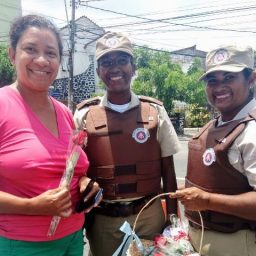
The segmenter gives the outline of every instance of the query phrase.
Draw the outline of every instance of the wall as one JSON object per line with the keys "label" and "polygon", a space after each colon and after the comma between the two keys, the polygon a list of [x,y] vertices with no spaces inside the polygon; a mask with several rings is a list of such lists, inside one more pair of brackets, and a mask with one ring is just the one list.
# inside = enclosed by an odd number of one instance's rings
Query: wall
{"label": "wall", "polygon": [[13,19],[21,15],[22,11],[21,10],[21,0],[1,0],[0,3],[0,43],[7,43],[8,41],[8,35],[11,22]]}
{"label": "wall", "polygon": [[[76,20],[75,45],[75,49],[73,63],[73,101],[74,105],[81,102],[82,100],[90,98],[96,89],[96,85],[98,82],[98,78],[96,72],[96,66],[95,53],[96,41],[104,32],[104,30],[98,26],[85,16],[82,16]],[[50,92],[51,95],[57,99],[63,102],[67,102],[68,97],[69,77],[69,67],[68,63],[69,57],[69,46],[70,42],[69,37],[69,31],[67,27],[61,29],[64,46],[64,55],[62,59],[62,63],[58,73],[57,80],[54,82],[53,87]]]}

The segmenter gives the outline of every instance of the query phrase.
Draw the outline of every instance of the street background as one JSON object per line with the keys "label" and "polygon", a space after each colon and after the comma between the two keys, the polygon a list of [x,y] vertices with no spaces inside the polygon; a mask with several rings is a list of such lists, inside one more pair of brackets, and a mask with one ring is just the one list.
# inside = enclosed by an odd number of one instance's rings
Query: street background
{"label": "street background", "polygon": [[176,154],[174,156],[174,160],[176,175],[178,184],[183,184],[186,173],[187,164],[188,146],[188,140],[199,131],[199,128],[184,128],[184,133],[183,135],[179,135],[180,147],[181,145],[180,151]]}

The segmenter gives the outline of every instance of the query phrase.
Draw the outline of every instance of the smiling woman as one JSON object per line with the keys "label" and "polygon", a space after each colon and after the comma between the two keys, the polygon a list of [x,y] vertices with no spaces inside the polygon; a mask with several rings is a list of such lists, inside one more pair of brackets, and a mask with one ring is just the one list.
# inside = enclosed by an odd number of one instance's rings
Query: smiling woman
{"label": "smiling woman", "polygon": [[206,59],[206,71],[201,78],[205,81],[208,100],[220,113],[219,117],[205,125],[198,134],[194,136],[189,143],[188,163],[185,189],[181,189],[170,197],[177,198],[185,205],[185,213],[190,222],[190,238],[195,248],[199,249],[201,233],[201,225],[197,211],[201,211],[205,228],[204,236],[203,255],[216,256],[235,256],[246,255],[251,256],[256,255],[255,233],[256,227],[256,135],[256,101],[253,96],[253,88],[256,77],[253,71],[254,65],[254,55],[251,47],[228,45],[209,52]]}
{"label": "smiling woman", "polygon": [[[59,33],[55,26],[45,18],[35,15],[26,15],[15,20],[10,29],[10,41],[9,56],[16,71],[16,82],[0,89],[0,175],[0,255],[9,256],[13,255],[70,256],[81,256],[83,252],[83,241],[82,226],[84,222],[84,213],[74,213],[75,204],[79,201],[80,191],[83,192],[90,179],[85,177],[88,166],[87,156],[79,146],[79,158],[74,169],[74,174],[70,186],[59,186],[66,164],[69,141],[74,129],[72,114],[67,107],[48,95],[48,91],[57,74],[62,54],[62,45]],[[46,237],[52,216],[64,217],[53,237]],[[98,184],[94,183],[91,195],[99,189]]]}
{"label": "smiling woman", "polygon": [[253,58],[252,60],[253,53],[252,49],[248,47],[244,48],[237,48],[230,46],[226,48],[219,49],[213,54],[208,55],[207,65],[208,70],[202,77],[206,84],[206,93],[210,104],[220,111],[222,121],[228,121],[233,119],[236,115],[247,103],[253,99],[253,89],[255,77],[253,73]]}
{"label": "smiling woman", "polygon": [[53,82],[56,78],[60,62],[60,54],[57,40],[55,36],[52,32],[47,29],[43,29],[35,27],[30,27],[23,33],[18,42],[15,50],[10,47],[9,54],[11,61],[16,68],[17,74],[17,81],[15,85],[18,90],[23,90],[23,88],[27,90],[31,89],[37,91],[48,92],[49,87]]}
{"label": "smiling woman", "polygon": [[[90,244],[90,252],[92,256],[113,255],[123,240],[120,230],[121,225],[126,221],[132,225],[136,219],[136,215],[149,200],[161,190],[161,178],[163,182],[163,190],[167,192],[176,190],[177,186],[173,160],[173,156],[179,149],[178,139],[172,124],[162,103],[156,99],[144,96],[139,96],[132,92],[131,81],[135,71],[135,66],[133,62],[133,50],[131,40],[121,33],[108,32],[96,42],[96,49],[97,71],[99,76],[105,84],[106,92],[104,96],[83,101],[78,106],[74,116],[77,126],[86,129],[88,136],[88,144],[85,150],[90,160],[90,166],[87,176],[95,178],[104,189],[103,201],[91,214],[93,221],[86,229],[86,234]],[[147,207],[145,216],[138,223],[141,238],[150,239],[160,232],[166,224],[164,212],[159,198]],[[166,197],[166,210],[167,214],[177,213],[177,202]],[[144,231],[141,227],[146,227]]]}

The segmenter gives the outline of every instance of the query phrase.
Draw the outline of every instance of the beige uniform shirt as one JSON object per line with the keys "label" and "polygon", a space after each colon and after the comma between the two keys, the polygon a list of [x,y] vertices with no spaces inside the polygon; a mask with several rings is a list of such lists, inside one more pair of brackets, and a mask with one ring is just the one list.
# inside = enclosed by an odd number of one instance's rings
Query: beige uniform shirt
{"label": "beige uniform shirt", "polygon": [[[256,190],[256,121],[251,121],[247,123],[246,127],[240,135],[239,135],[230,148],[228,152],[228,157],[230,162],[233,166],[237,170],[247,177],[249,184]],[[240,119],[248,115],[248,113],[256,109],[256,100],[253,99],[235,116],[233,120]],[[224,124],[221,121],[220,124]]]}
{"label": "beige uniform shirt", "polygon": [[[170,156],[178,152],[180,147],[177,135],[168,115],[164,107],[153,103],[149,103],[153,106],[158,110],[158,124],[157,139],[160,145],[161,149],[161,156],[164,157]],[[84,121],[89,109],[86,107],[83,108],[75,111],[74,118],[75,123],[78,128],[83,126]],[[139,105],[140,101],[138,97],[138,96],[133,93],[132,92],[131,99],[131,100],[127,107],[126,111],[138,105]],[[104,95],[101,99],[100,103],[99,105],[111,108],[111,107],[107,99],[107,95]]]}

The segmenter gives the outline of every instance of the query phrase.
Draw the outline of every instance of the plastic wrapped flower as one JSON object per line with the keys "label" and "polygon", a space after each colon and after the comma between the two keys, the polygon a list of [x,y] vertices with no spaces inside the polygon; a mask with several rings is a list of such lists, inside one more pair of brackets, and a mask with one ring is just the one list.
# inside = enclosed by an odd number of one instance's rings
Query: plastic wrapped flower
{"label": "plastic wrapped flower", "polygon": [[[67,152],[66,168],[65,168],[64,172],[60,181],[60,185],[58,186],[70,186],[71,181],[73,177],[74,171],[75,166],[76,166],[80,153],[80,148],[84,143],[87,139],[87,133],[83,130],[75,130],[72,134],[70,140]],[[57,216],[53,216],[47,235],[48,236],[53,236],[55,233],[59,223],[61,219],[61,217]]]}

